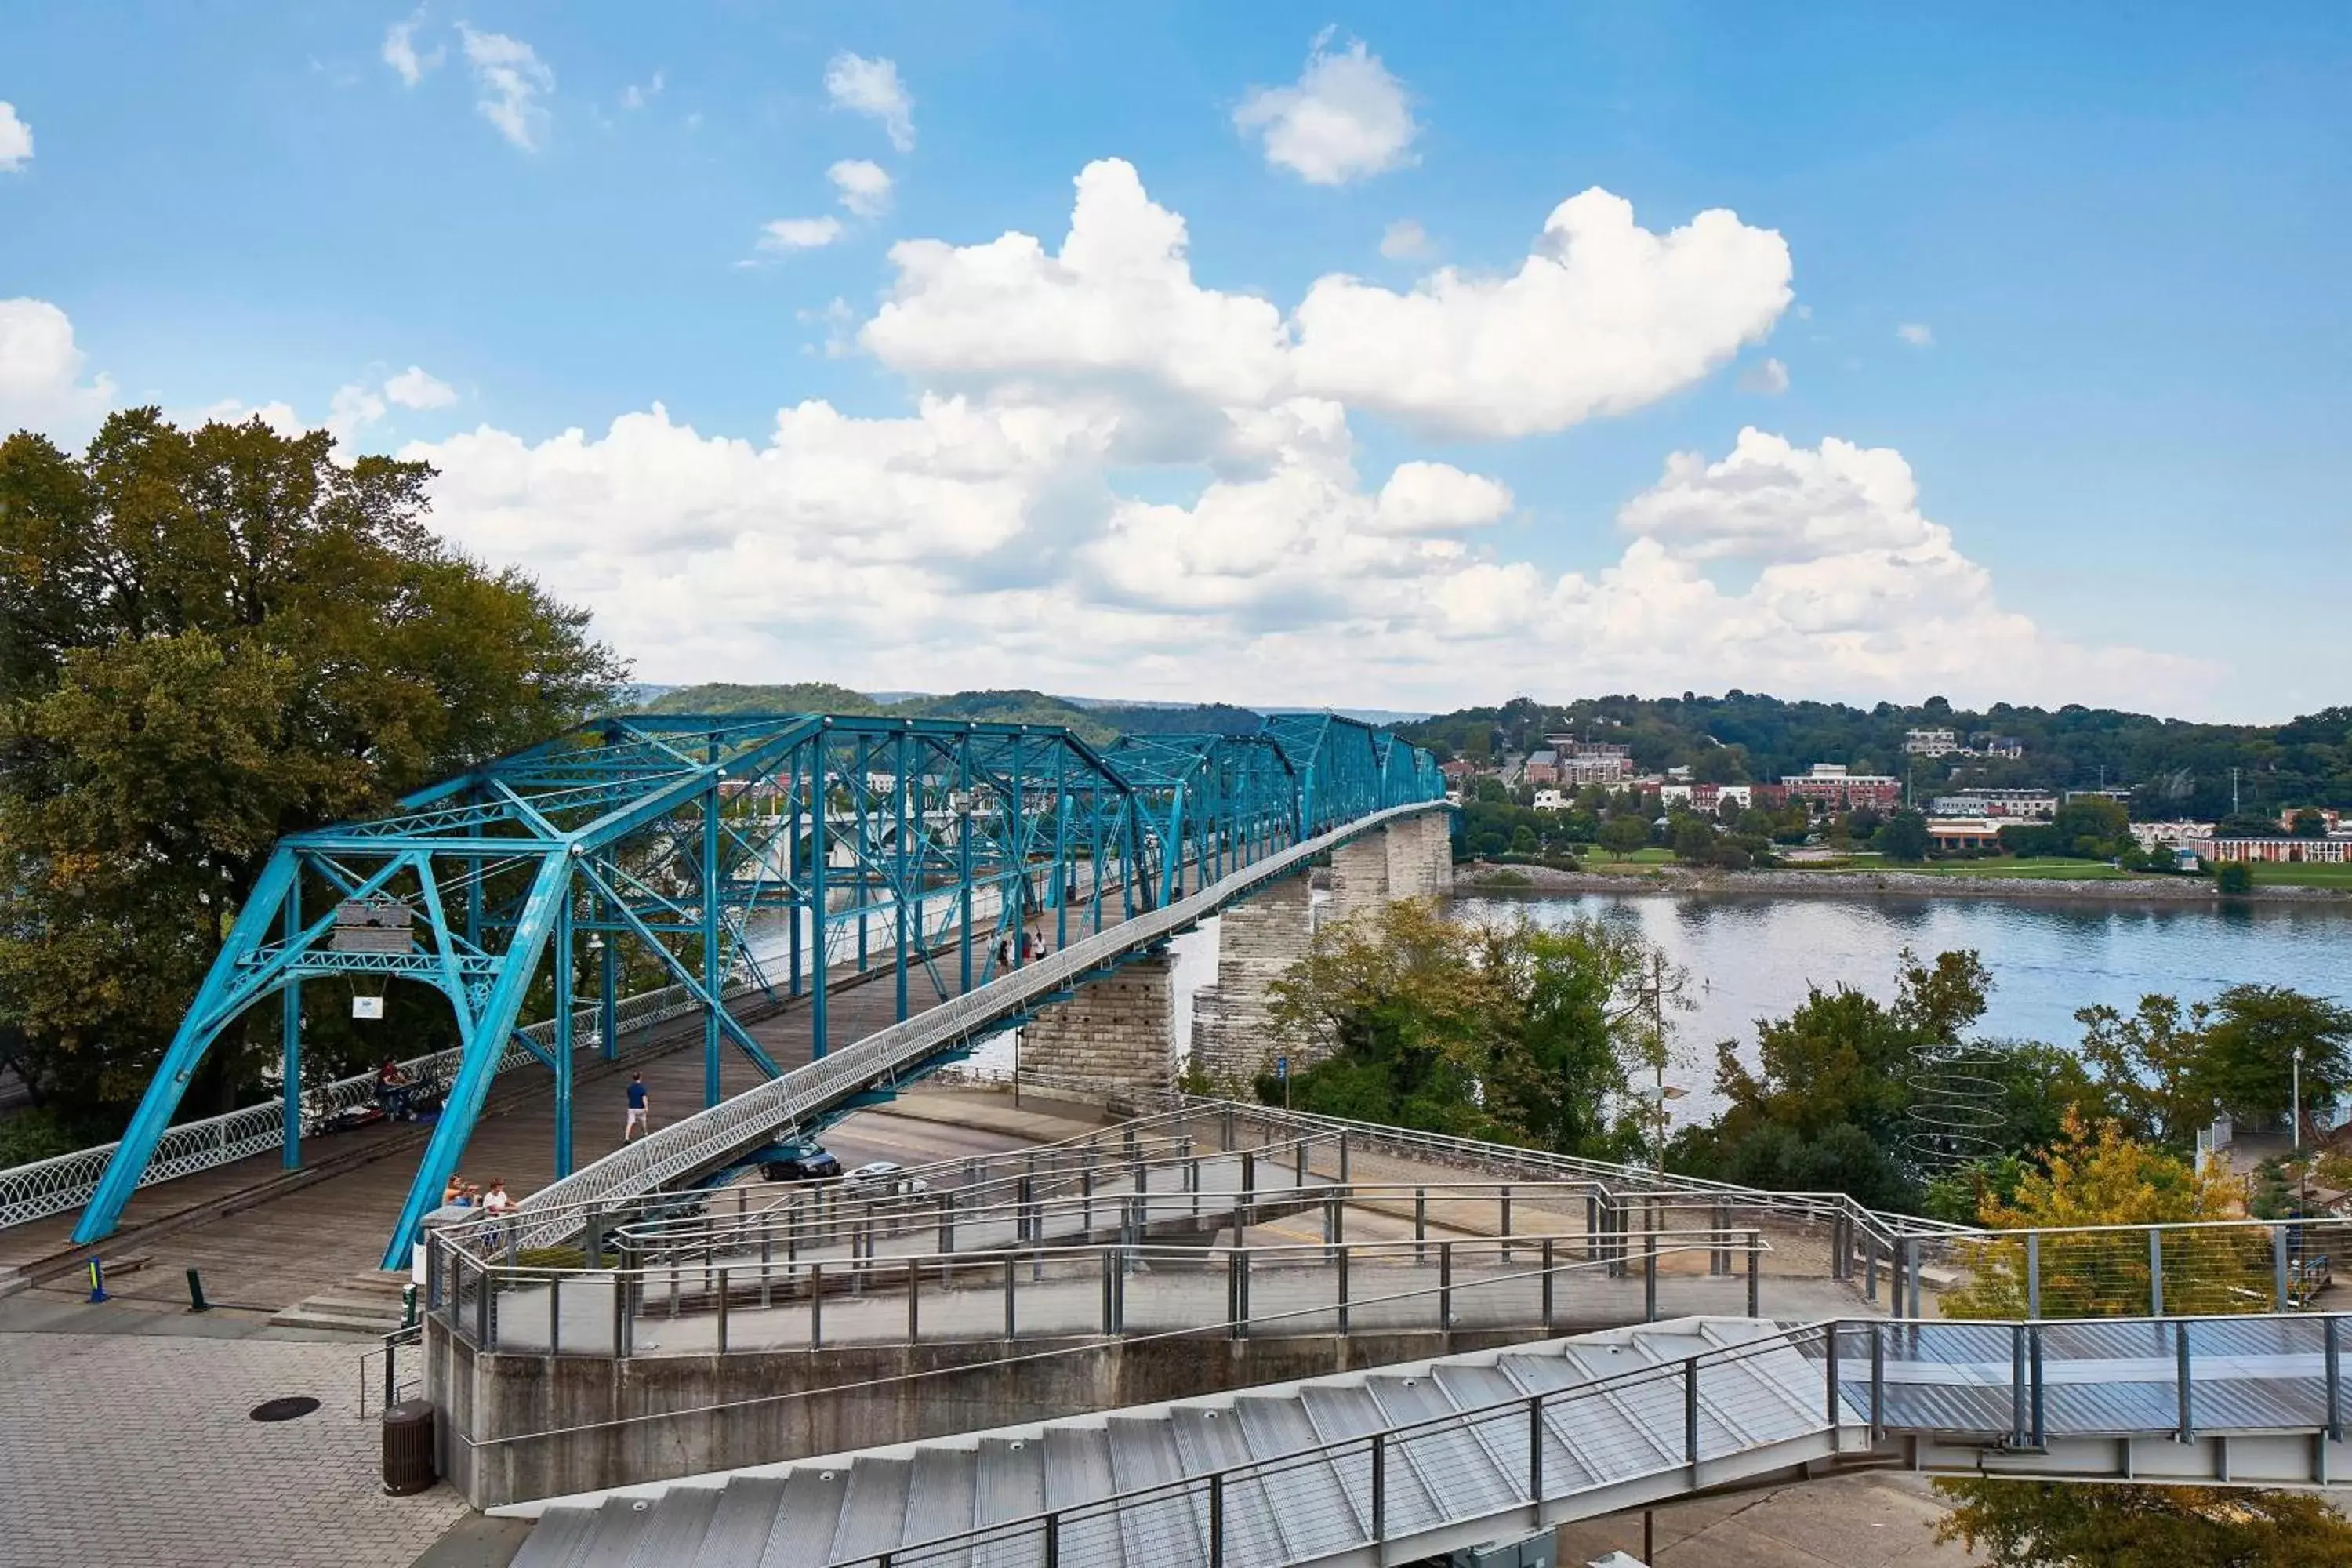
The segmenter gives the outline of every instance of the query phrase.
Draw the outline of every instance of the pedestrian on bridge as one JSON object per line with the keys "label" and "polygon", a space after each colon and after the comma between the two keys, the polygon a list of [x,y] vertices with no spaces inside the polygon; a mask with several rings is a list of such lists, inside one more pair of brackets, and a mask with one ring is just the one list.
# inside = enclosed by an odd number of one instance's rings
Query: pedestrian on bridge
{"label": "pedestrian on bridge", "polygon": [[640,1073],[634,1073],[626,1092],[627,1106],[624,1137],[625,1143],[649,1131],[647,1091]]}

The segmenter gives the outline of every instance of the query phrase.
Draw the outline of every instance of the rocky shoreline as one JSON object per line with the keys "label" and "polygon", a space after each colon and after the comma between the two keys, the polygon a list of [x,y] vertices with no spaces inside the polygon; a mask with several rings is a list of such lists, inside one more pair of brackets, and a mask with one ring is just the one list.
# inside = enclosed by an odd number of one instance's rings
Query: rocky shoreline
{"label": "rocky shoreline", "polygon": [[[1455,867],[1454,894],[1507,895],[1517,892],[1593,892],[1628,894],[1860,898],[1901,897],[1961,898],[2208,907],[2224,902],[2209,879],[2059,880],[2035,878],[1949,877],[1896,871],[1823,872],[1781,869],[1731,872],[1710,868],[1663,865],[1636,872],[1607,873],[1561,870],[1547,867],[1473,862]],[[2352,894],[2334,888],[2259,887],[2227,902],[2342,902]],[[1482,885],[1479,879],[1516,872],[1528,879],[1525,887]]]}

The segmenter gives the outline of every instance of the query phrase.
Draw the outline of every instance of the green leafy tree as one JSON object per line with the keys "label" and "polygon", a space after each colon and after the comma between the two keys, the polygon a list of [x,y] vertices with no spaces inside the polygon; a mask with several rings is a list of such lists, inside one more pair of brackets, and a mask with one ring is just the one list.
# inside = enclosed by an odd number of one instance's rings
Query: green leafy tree
{"label": "green leafy tree", "polygon": [[1923,861],[1927,857],[1930,843],[1926,816],[1918,811],[1903,810],[1894,814],[1874,837],[1874,846],[1889,859],[1908,863]]}
{"label": "green leafy tree", "polygon": [[[341,465],[324,431],[283,437],[257,421],[184,431],[146,408],[112,416],[79,458],[28,433],[0,447],[0,1030],[15,1063],[47,1100],[79,1115],[115,1114],[142,1086],[278,837],[384,807],[404,790],[553,732],[610,701],[625,669],[585,633],[586,615],[553,603],[520,572],[492,572],[448,549],[425,526],[427,467],[369,456]],[[212,1110],[248,1080],[233,1038],[211,1058],[190,1110]]]}
{"label": "green leafy tree", "polygon": [[2081,1051],[2131,1137],[2178,1152],[2187,1152],[2218,1110],[2246,1120],[2278,1113],[2291,1106],[2298,1053],[2306,1104],[2352,1087],[2352,1009],[2288,988],[2241,984],[2187,1009],[2170,995],[2147,994],[2129,1016],[2104,1005],[2084,1008],[2075,1015],[2085,1029]]}
{"label": "green leafy tree", "polygon": [[1651,825],[1635,811],[1622,808],[1614,812],[1601,825],[1599,843],[1620,858],[1647,847],[1651,840]]}
{"label": "green leafy tree", "polygon": [[[1629,1073],[1656,1067],[1665,1050],[1663,1009],[1675,1005],[1682,982],[1637,935],[1594,921],[1548,929],[1526,920],[1487,927],[1447,920],[1424,901],[1401,901],[1318,934],[1308,953],[1269,988],[1275,1041],[1297,1064],[1287,1087],[1291,1104],[1302,1110],[1460,1135],[1479,1136],[1584,1155],[1622,1157],[1637,1148],[1643,1133],[1628,1097]],[[1262,1099],[1279,1103],[1285,1086],[1265,1075],[1255,1085]],[[1646,1006],[1645,976],[1663,981],[1661,1005]]]}
{"label": "green leafy tree", "polygon": [[[1937,1534],[1984,1554],[1996,1568],[2312,1568],[2352,1561],[2352,1523],[2313,1494],[2242,1489],[1968,1479],[1937,1481],[1937,1490],[1955,1504]],[[2189,1163],[2126,1138],[2114,1122],[2092,1131],[2077,1119],[2042,1172],[2027,1172],[2008,1195],[1989,1192],[1978,1218],[1993,1230],[2221,1220],[2235,1214],[2234,1182],[2219,1169],[2200,1174]],[[2128,1315],[2147,1310],[2146,1268],[2117,1268],[2103,1247],[2077,1261],[2067,1252],[2073,1238],[2049,1237],[2042,1249],[2044,1310],[2057,1316]],[[1993,1240],[1978,1245],[1967,1284],[1943,1294],[1938,1310],[1952,1319],[2008,1319],[2025,1315],[2021,1243]],[[2234,1310],[2231,1292],[2218,1291],[2210,1303],[2181,1302],[2174,1310]],[[2257,1288],[2267,1266],[2268,1246],[2257,1246],[2247,1261]]]}
{"label": "green leafy tree", "polygon": [[2244,860],[2222,861],[2216,868],[2214,874],[2216,890],[2225,896],[2242,896],[2252,891],[2254,885],[2254,878],[2252,866]]}

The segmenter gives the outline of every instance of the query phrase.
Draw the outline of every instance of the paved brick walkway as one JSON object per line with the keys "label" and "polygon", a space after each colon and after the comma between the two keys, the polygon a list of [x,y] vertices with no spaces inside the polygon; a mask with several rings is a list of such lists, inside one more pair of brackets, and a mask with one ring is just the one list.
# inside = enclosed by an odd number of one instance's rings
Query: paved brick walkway
{"label": "paved brick walkway", "polygon": [[[56,1563],[302,1565],[306,1568],[384,1568],[411,1563],[466,1510],[446,1486],[407,1500],[383,1497],[378,1485],[379,1428],[357,1418],[357,1352],[352,1345],[127,1335],[0,1332],[0,1568],[46,1568]],[[320,1409],[290,1423],[257,1424],[247,1413],[264,1400],[294,1394],[319,1397]]]}

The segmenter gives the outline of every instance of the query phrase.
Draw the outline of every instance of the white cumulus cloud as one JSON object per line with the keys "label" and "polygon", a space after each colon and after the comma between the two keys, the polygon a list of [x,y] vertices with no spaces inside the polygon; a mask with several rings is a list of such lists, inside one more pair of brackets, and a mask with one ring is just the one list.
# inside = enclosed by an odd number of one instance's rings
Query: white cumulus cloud
{"label": "white cumulus cloud", "polygon": [[1899,340],[1913,347],[1925,348],[1933,346],[1935,341],[1932,329],[1925,323],[1906,322],[1897,326],[1895,332]]}
{"label": "white cumulus cloud", "polygon": [[904,153],[915,146],[915,132],[911,117],[913,100],[898,75],[895,62],[886,58],[869,58],[846,51],[834,56],[825,71],[824,84],[833,105],[880,121],[893,147]]}
{"label": "white cumulus cloud", "polygon": [[1416,220],[1408,218],[1391,222],[1384,231],[1379,248],[1381,255],[1393,259],[1409,259],[1426,256],[1433,247],[1423,226]]}
{"label": "white cumulus cloud", "polygon": [[20,171],[34,157],[34,140],[30,126],[20,119],[12,103],[0,100],[0,174]]}
{"label": "white cumulus cloud", "polygon": [[429,410],[448,406],[458,401],[456,391],[418,366],[411,365],[408,369],[391,377],[383,384],[383,394],[391,403],[414,410]]}
{"label": "white cumulus cloud", "polygon": [[1405,294],[1343,275],[1319,279],[1296,310],[1298,379],[1307,390],[1438,428],[1489,437],[1522,436],[1646,404],[1706,374],[1768,331],[1791,299],[1790,250],[1778,232],[1748,226],[1727,210],[1709,210],[1664,235],[1637,226],[1630,202],[1596,187],[1561,203],[1550,215],[1534,252],[1507,276],[1475,275],[1445,267]]}
{"label": "white cumulus cloud", "polygon": [[1421,129],[1412,115],[1411,100],[1403,86],[1359,39],[1340,53],[1328,50],[1328,34],[1316,41],[1302,77],[1292,86],[1253,89],[1233,114],[1239,131],[1260,135],[1266,162],[1288,169],[1311,184],[1336,185],[1391,169],[1410,161],[1407,151]]}
{"label": "white cumulus cloud", "polygon": [[0,300],[0,436],[24,427],[42,432],[64,443],[79,440],[94,428],[113,400],[115,385],[105,374],[84,377],[86,357],[76,343],[73,326],[66,312],[50,301],[23,297]]}
{"label": "white cumulus cloud", "polygon": [[381,48],[381,57],[408,88],[416,86],[425,73],[443,63],[446,51],[437,46],[428,54],[420,54],[415,45],[415,35],[425,19],[425,11],[421,8],[406,19],[391,25],[387,29]]}
{"label": "white cumulus cloud", "polygon": [[870,219],[881,216],[889,207],[893,183],[890,174],[877,164],[866,160],[841,160],[832,164],[827,171],[828,179],[835,185],[840,204],[856,216]]}
{"label": "white cumulus cloud", "polygon": [[556,89],[555,75],[528,43],[506,35],[479,32],[462,22],[459,26],[463,52],[473,72],[478,93],[477,110],[513,145],[524,151],[536,151],[542,142],[551,117],[543,100]]}
{"label": "white cumulus cloud", "polygon": [[[1408,451],[1366,476],[1351,419],[1364,406],[1492,437],[1550,428],[1669,391],[1726,360],[1784,304],[1788,258],[1778,237],[1714,214],[1663,235],[1639,230],[1613,196],[1577,197],[1528,265],[1486,283],[1442,275],[1398,300],[1437,320],[1395,335],[1385,382],[1314,352],[1338,322],[1196,280],[1182,217],[1151,202],[1131,167],[1104,160],[1078,175],[1069,230],[1055,248],[1017,232],[972,246],[912,239],[892,249],[895,281],[854,342],[905,379],[912,412],[876,418],[800,402],[751,440],[688,428],[657,405],[541,441],[486,426],[403,450],[435,464],[436,523],[470,552],[530,567],[659,680],[757,672],[866,684],[1115,689],[1133,695],[1443,708],[1511,689],[1675,689],[1731,686],[1868,699],[1903,691],[2099,701],[2179,692],[2205,678],[2200,666],[2128,648],[2082,647],[2003,605],[1986,570],[1929,511],[1903,455],[1829,437],[1811,447],[1751,429],[1717,452],[1678,454],[1616,513],[1621,542],[1563,565],[1527,559],[1519,499],[1497,478]],[[834,344],[853,312],[811,312]]]}
{"label": "white cumulus cloud", "polygon": [[820,247],[833,243],[845,231],[839,220],[828,215],[815,217],[772,220],[763,226],[758,246],[761,250],[784,253]]}

